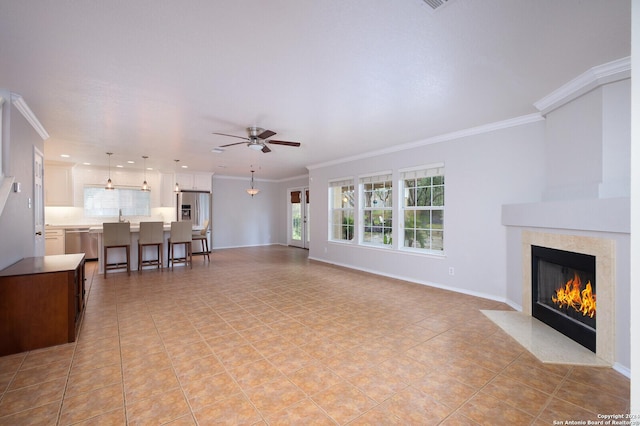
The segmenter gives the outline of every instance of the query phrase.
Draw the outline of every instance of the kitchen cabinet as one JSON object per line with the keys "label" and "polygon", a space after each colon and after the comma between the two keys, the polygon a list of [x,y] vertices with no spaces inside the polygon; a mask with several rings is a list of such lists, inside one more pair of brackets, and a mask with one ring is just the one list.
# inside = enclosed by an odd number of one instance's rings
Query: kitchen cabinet
{"label": "kitchen cabinet", "polygon": [[0,356],[67,343],[75,341],[84,309],[85,281],[84,254],[62,255],[34,257],[26,258],[0,271],[0,345]]}
{"label": "kitchen cabinet", "polygon": [[65,254],[65,233],[64,229],[45,229],[45,255],[58,255]]}
{"label": "kitchen cabinet", "polygon": [[181,190],[188,190],[211,191],[212,187],[211,178],[212,180],[212,173],[176,173],[176,182],[178,182]]}
{"label": "kitchen cabinet", "polygon": [[44,169],[44,182],[45,206],[73,206],[74,201],[73,192],[73,175],[71,166],[46,162]]}
{"label": "kitchen cabinet", "polygon": [[160,192],[161,190],[160,199],[160,207],[175,207],[176,195],[174,191],[175,187],[175,179],[173,173],[162,173],[161,175]]}

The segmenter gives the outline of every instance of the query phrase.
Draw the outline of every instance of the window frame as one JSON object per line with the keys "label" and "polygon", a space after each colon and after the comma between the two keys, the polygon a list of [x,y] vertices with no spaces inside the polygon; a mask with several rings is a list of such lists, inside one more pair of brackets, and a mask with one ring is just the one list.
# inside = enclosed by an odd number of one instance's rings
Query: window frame
{"label": "window frame", "polygon": [[[347,178],[332,180],[328,182],[329,212],[329,219],[328,240],[332,242],[347,243],[354,243],[356,240],[355,214],[356,208],[356,191],[355,178]],[[340,198],[341,202],[339,207],[335,205],[336,195],[334,191],[339,188],[340,190]],[[340,220],[340,224],[335,224],[336,215],[339,215]],[[347,196],[347,200],[344,200],[345,194],[352,193],[351,197]],[[341,238],[335,237],[336,233],[345,237]],[[345,204],[351,202],[351,207],[346,207]],[[351,223],[348,222],[350,217]],[[347,189],[345,192],[345,188],[351,188]]]}
{"label": "window frame", "polygon": [[[400,170],[399,189],[398,193],[400,220],[398,218],[401,240],[398,244],[400,250],[441,256],[445,256],[445,213],[446,207],[445,196],[446,190],[445,167],[444,163],[436,163],[427,165]],[[421,205],[407,206],[407,190],[412,188],[416,191],[416,204],[418,199],[417,192],[420,188],[429,188],[429,205]],[[418,227],[416,222],[419,215],[424,216],[424,212],[428,212],[428,227]],[[415,246],[416,241],[422,246],[418,233],[426,234],[427,245],[422,247]],[[437,187],[443,202],[433,205],[434,194]],[[407,230],[413,230],[414,235],[411,245],[407,245]],[[413,212],[413,226],[407,227],[407,216],[408,212]],[[428,186],[419,186],[417,181],[428,178],[432,181]],[[416,185],[407,188],[406,181],[413,178]],[[433,183],[433,177],[441,177],[441,182]],[[436,241],[433,237],[434,232],[440,235]],[[434,212],[437,212],[438,219],[434,220]],[[436,244],[434,249],[434,242],[440,240],[439,246]]]}
{"label": "window frame", "polygon": [[[388,249],[393,247],[393,229],[394,205],[395,205],[393,192],[394,188],[393,176],[391,171],[384,171],[378,173],[360,176],[358,180],[359,182],[359,224],[358,228],[359,232],[359,243],[365,246],[377,247]],[[371,192],[373,200],[374,193],[381,190],[387,193],[388,205],[378,206],[369,206],[367,193]],[[381,224],[374,224],[374,212],[383,213],[377,215],[382,217]],[[367,185],[374,185],[383,184],[382,189],[371,188],[371,190],[366,189]],[[381,228],[379,237],[381,241],[374,241],[377,233],[373,228]],[[367,241],[367,235],[371,237]],[[377,203],[374,199],[372,204]],[[367,231],[368,227],[373,229]],[[372,220],[367,220],[369,216]]]}

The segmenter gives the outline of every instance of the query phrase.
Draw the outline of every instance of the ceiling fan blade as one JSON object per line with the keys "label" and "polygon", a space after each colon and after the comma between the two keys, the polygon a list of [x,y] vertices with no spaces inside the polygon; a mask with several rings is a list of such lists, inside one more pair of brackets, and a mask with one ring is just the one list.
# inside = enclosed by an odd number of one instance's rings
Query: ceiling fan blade
{"label": "ceiling fan blade", "polygon": [[219,135],[231,137],[243,139],[248,141],[249,139],[245,137],[242,137],[234,135],[226,134],[222,133],[212,132],[212,134],[217,135]]}
{"label": "ceiling fan blade", "polygon": [[271,152],[271,149],[265,145],[263,145],[262,151],[263,153],[267,153]]}
{"label": "ceiling fan blade", "polygon": [[262,140],[267,139],[272,136],[276,134],[277,133],[270,130],[264,130],[263,132],[258,135],[257,134],[257,138],[262,139]]}
{"label": "ceiling fan blade", "polygon": [[271,140],[266,142],[273,144],[291,146],[298,147],[302,144],[299,142],[284,141],[276,140]]}
{"label": "ceiling fan blade", "polygon": [[232,146],[242,144],[246,144],[246,142],[236,142],[238,143],[233,143],[219,146],[220,148]]}

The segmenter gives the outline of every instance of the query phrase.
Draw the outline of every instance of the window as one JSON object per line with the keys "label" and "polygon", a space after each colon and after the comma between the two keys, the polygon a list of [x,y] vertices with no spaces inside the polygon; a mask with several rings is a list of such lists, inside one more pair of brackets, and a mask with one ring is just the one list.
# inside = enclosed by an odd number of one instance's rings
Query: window
{"label": "window", "polygon": [[103,186],[98,187],[94,186],[85,186],[84,191],[84,213],[85,217],[117,217],[122,209],[122,216],[150,216],[150,192],[141,191],[139,188],[116,188],[113,190],[105,190]]}
{"label": "window", "polygon": [[384,246],[391,246],[392,242],[392,177],[390,171],[389,173],[365,177],[360,178],[361,191],[362,195],[361,212],[362,222],[360,226],[363,243]]}
{"label": "window", "polygon": [[354,234],[354,218],[355,196],[354,185],[353,180],[343,180],[339,181],[334,181],[329,183],[329,192],[330,200],[329,204],[331,211],[330,218],[331,222],[329,239],[335,241],[349,241],[353,240]]}
{"label": "window", "polygon": [[404,236],[403,247],[428,252],[432,252],[441,254],[444,250],[443,239],[444,227],[444,165],[440,164],[417,169],[401,171],[403,190],[403,219]]}

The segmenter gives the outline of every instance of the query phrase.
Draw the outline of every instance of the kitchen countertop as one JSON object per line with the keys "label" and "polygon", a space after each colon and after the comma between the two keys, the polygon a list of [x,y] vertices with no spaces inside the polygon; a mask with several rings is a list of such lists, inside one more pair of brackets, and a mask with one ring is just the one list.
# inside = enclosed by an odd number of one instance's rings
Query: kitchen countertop
{"label": "kitchen countertop", "polygon": [[[90,233],[96,233],[101,234],[103,231],[103,224],[80,224],[82,225],[74,224],[62,225],[56,224],[54,225],[50,224],[45,225],[45,230],[57,230],[80,229],[88,229]],[[139,232],[140,227],[139,223],[130,222],[130,230],[133,234]],[[169,232],[171,229],[171,222],[165,222],[163,228],[165,232]],[[193,231],[199,231],[203,228],[200,226],[193,226]]]}
{"label": "kitchen countertop", "polygon": [[[97,225],[89,227],[89,232],[92,233],[102,233],[103,231],[103,226],[101,225]],[[130,226],[130,232],[139,232],[140,228],[140,224],[138,223],[131,223]],[[166,222],[163,226],[163,230],[168,233],[171,229],[171,225],[170,223],[168,224]]]}
{"label": "kitchen countertop", "polygon": [[[89,233],[103,233],[103,226],[101,225],[89,226]],[[135,232],[139,232],[140,227],[139,223],[130,223],[130,232],[134,233]],[[163,230],[166,232],[170,232],[171,228],[171,223],[164,223]],[[193,226],[191,230],[198,231],[203,228],[200,226]]]}

